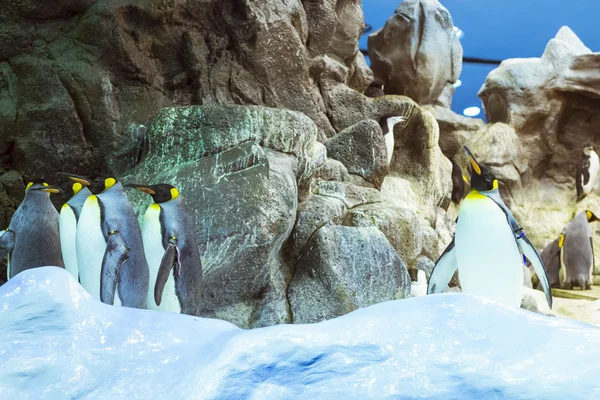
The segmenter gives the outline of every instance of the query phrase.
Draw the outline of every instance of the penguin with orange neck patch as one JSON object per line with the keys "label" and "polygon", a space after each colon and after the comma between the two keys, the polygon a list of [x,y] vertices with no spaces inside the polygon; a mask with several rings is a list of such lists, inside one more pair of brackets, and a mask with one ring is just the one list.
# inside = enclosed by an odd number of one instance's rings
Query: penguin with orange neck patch
{"label": "penguin with orange neck patch", "polygon": [[27,269],[44,266],[56,266],[64,268],[64,264],[61,252],[59,233],[59,214],[50,200],[50,194],[59,193],[59,189],[53,187],[42,181],[32,181],[27,184],[24,198],[13,216],[7,229],[0,233],[0,259],[8,255],[8,264],[7,273],[8,279]]}
{"label": "penguin with orange neck patch", "polygon": [[143,217],[142,234],[146,257],[150,272],[150,285],[147,301],[147,309],[198,315],[201,299],[202,266],[192,217],[188,211],[180,192],[174,186],[167,184],[148,185],[136,184],[128,184],[124,186],[134,188],[150,195],[154,201],[147,209]]}
{"label": "penguin with orange neck patch", "polygon": [[76,251],[81,285],[95,298],[107,304],[145,309],[149,280],[149,272],[144,250],[140,228],[133,208],[127,197],[121,184],[113,177],[90,177],[68,174],[70,179],[89,188],[92,193],[85,201],[82,207],[78,222],[76,234]]}
{"label": "penguin with orange neck patch", "polygon": [[463,292],[482,296],[510,306],[520,307],[522,296],[524,255],[532,263],[545,292],[548,305],[552,308],[552,296],[545,269],[537,252],[501,198],[498,189],[498,182],[491,170],[476,161],[469,149],[464,146],[471,165],[471,191],[461,203],[454,238],[436,263],[428,284],[428,294],[443,292],[457,268]]}

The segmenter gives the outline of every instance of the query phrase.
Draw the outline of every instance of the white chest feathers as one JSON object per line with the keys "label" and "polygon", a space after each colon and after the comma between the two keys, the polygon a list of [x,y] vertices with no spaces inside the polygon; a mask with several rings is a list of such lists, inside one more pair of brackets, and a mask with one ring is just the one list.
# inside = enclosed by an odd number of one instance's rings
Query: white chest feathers
{"label": "white chest feathers", "polygon": [[146,258],[149,268],[149,290],[147,298],[147,309],[172,312],[181,313],[181,308],[180,303],[175,290],[175,282],[172,270],[165,285],[160,306],[157,305],[154,298],[154,289],[158,272],[165,250],[162,243],[162,229],[160,221],[160,215],[161,209],[159,205],[155,203],[149,206],[143,218],[142,229],[142,236]]}
{"label": "white chest feathers", "polygon": [[66,202],[61,209],[59,220],[59,227],[61,247],[62,254],[66,270],[77,280],[79,279],[79,273],[77,261],[76,244],[76,236],[77,220],[74,211]]}
{"label": "white chest feathers", "polygon": [[600,159],[595,151],[590,151],[590,158],[589,163],[590,161],[589,172],[589,180],[587,184],[582,185],[584,193],[587,194],[591,193],[597,185],[598,175],[600,172]]}
{"label": "white chest feathers", "polygon": [[481,194],[471,193],[463,202],[460,208],[455,237],[456,256],[460,281],[463,292],[478,295],[511,306],[519,307],[521,303],[523,278],[523,259],[505,214],[494,202]]}

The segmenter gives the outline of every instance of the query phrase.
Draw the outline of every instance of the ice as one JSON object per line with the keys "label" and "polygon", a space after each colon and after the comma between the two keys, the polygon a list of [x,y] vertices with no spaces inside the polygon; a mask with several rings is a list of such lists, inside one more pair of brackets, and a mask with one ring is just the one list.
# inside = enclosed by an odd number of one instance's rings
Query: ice
{"label": "ice", "polygon": [[153,399],[539,399],[600,399],[600,330],[590,325],[509,308],[472,296],[461,294],[444,294],[383,303],[356,311],[340,318],[312,325],[284,325],[244,331],[224,321],[158,312],[107,306],[92,299],[64,269],[46,267],[23,272],[0,288],[0,399],[128,398]]}

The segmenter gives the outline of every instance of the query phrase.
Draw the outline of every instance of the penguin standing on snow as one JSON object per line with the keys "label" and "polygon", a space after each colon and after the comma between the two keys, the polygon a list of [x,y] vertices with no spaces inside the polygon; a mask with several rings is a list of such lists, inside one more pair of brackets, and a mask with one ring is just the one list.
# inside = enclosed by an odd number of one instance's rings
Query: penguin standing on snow
{"label": "penguin standing on snow", "polygon": [[579,212],[568,225],[563,230],[559,238],[558,245],[560,249],[560,263],[566,276],[562,286],[567,289],[572,289],[574,286],[579,287],[583,290],[590,289],[592,278],[592,271],[595,267],[592,236],[592,232],[588,223],[599,220],[590,210]]}
{"label": "penguin standing on snow", "polygon": [[59,232],[59,215],[49,197],[51,193],[59,193],[58,189],[50,186],[45,182],[29,182],[26,188],[25,196],[12,218],[8,228],[0,235],[0,259],[8,255],[8,264],[7,273],[8,279],[27,269],[44,266],[56,266],[64,268],[64,264],[61,252]]}
{"label": "penguin standing on snow", "polygon": [[577,200],[580,200],[593,191],[596,185],[597,178],[600,171],[600,160],[592,145],[588,144],[584,146],[582,158],[577,169],[576,180]]}
{"label": "penguin standing on snow", "polygon": [[545,291],[548,304],[552,308],[552,296],[545,270],[539,255],[500,197],[498,190],[498,182],[491,170],[476,161],[469,149],[465,146],[472,168],[471,177],[471,191],[461,204],[454,238],[436,263],[428,284],[428,294],[443,292],[457,268],[463,292],[486,297],[510,306],[520,307],[522,296],[524,255],[532,263]]}
{"label": "penguin standing on snow", "polygon": [[391,162],[394,148],[394,126],[398,123],[403,122],[407,119],[403,116],[401,116],[390,114],[382,116],[379,122],[381,128],[383,133],[386,144],[388,161],[388,165]]}
{"label": "penguin standing on snow", "polygon": [[147,209],[143,218],[142,233],[146,257],[150,271],[150,285],[147,301],[147,309],[175,312],[192,315],[198,315],[201,298],[202,266],[193,221],[178,190],[170,184],[147,185],[129,184],[125,186],[135,188],[152,196],[154,201]]}
{"label": "penguin standing on snow", "polygon": [[144,252],[141,233],[136,216],[121,184],[113,177],[98,177],[92,178],[69,174],[70,179],[88,187],[92,193],[84,202],[79,218],[76,233],[76,250],[80,281],[83,287],[95,298],[107,304],[146,309],[149,271]]}
{"label": "penguin standing on snow", "polygon": [[77,262],[76,243],[76,230],[77,224],[81,210],[85,201],[92,193],[87,187],[78,182],[74,182],[67,187],[63,188],[62,193],[66,196],[68,200],[61,208],[59,221],[61,248],[66,270],[71,273],[76,280],[79,280],[79,270]]}

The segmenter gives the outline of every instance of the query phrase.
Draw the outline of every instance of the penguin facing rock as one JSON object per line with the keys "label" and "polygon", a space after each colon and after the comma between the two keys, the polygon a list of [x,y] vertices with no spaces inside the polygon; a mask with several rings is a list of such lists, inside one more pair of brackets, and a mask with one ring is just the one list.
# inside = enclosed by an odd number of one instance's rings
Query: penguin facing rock
{"label": "penguin facing rock", "polygon": [[563,230],[558,241],[558,246],[560,249],[560,263],[561,267],[565,273],[565,280],[562,285],[563,288],[570,289],[574,287],[579,287],[583,290],[590,289],[592,280],[592,271],[595,267],[592,236],[592,232],[588,223],[599,220],[590,210],[579,212],[568,225]]}
{"label": "penguin facing rock", "polygon": [[65,268],[61,252],[59,230],[59,215],[49,197],[51,193],[59,193],[59,189],[53,187],[42,181],[28,182],[25,192],[25,196],[12,218],[8,228],[0,235],[0,259],[8,255],[8,264],[7,273],[8,279],[27,269],[44,266],[55,266]]}
{"label": "penguin facing rock", "polygon": [[406,117],[399,115],[390,114],[386,114],[380,118],[379,123],[383,133],[386,145],[387,150],[387,154],[388,164],[391,162],[395,145],[394,132],[394,126],[398,123],[406,121]]}
{"label": "penguin facing rock", "polygon": [[537,252],[502,200],[498,191],[498,182],[491,170],[476,161],[469,149],[464,146],[472,168],[471,175],[471,191],[461,203],[454,238],[436,263],[428,284],[428,294],[443,292],[454,273],[458,269],[459,278],[463,292],[478,295],[514,307],[520,307],[522,296],[524,256],[531,262],[542,284],[549,307],[552,308],[552,295],[545,269]]}
{"label": "penguin facing rock", "polygon": [[95,298],[107,304],[146,309],[149,273],[144,251],[141,232],[132,206],[128,199],[120,182],[115,177],[96,177],[92,178],[69,174],[70,179],[89,188],[92,194],[84,202],[78,221],[76,233],[76,251],[81,285]]}
{"label": "penguin facing rock", "polygon": [[61,208],[59,221],[61,248],[66,270],[71,273],[76,280],[79,280],[79,270],[77,262],[76,243],[76,230],[77,224],[84,202],[92,193],[87,187],[78,182],[74,182],[62,189],[62,193],[67,199],[66,203]]}
{"label": "penguin facing rock", "polygon": [[582,158],[577,169],[576,180],[577,200],[580,200],[593,191],[596,185],[598,175],[600,171],[600,160],[592,145],[588,144],[584,146]]}
{"label": "penguin facing rock", "polygon": [[142,234],[146,257],[150,272],[150,286],[147,299],[147,309],[174,312],[192,315],[198,315],[201,301],[202,266],[193,221],[178,190],[174,186],[167,184],[150,185],[128,184],[124,186],[134,188],[152,196],[154,203],[150,204],[143,217]]}

